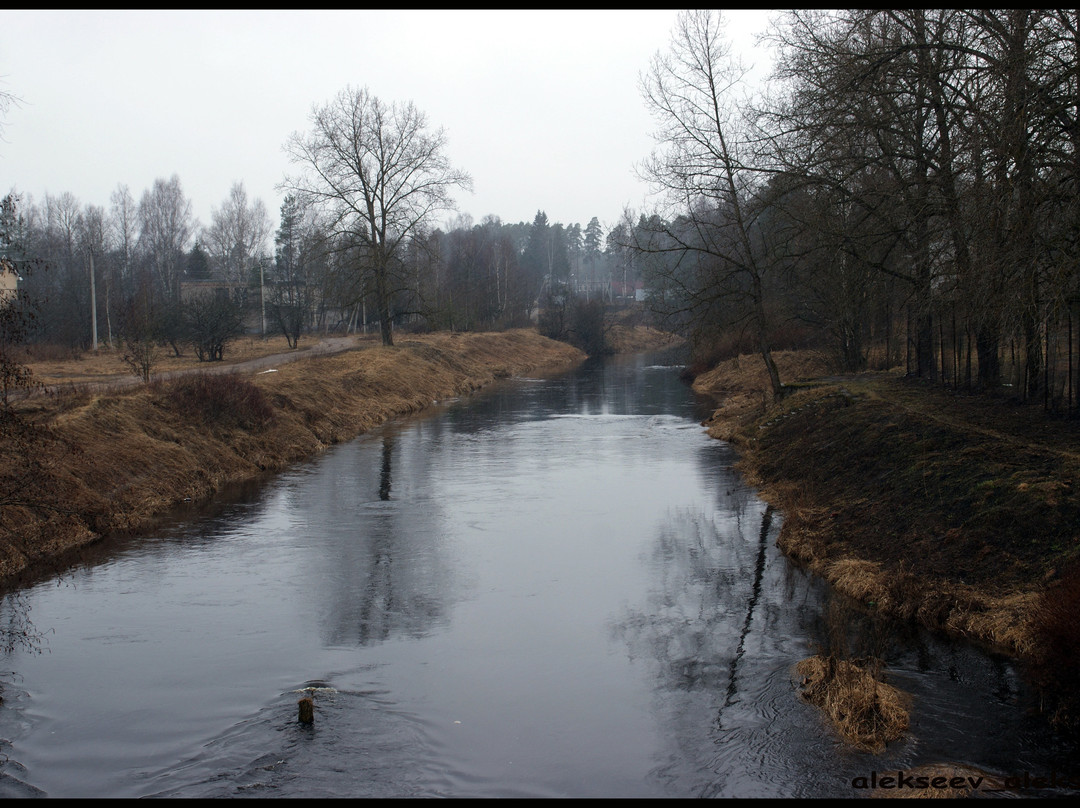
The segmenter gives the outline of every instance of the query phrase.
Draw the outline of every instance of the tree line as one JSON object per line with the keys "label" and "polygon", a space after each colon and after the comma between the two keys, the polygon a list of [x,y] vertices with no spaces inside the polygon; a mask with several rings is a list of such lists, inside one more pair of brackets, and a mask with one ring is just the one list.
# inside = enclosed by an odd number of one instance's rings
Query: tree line
{"label": "tree line", "polygon": [[910,374],[961,388],[1010,391],[1022,400],[1042,400],[1049,409],[1075,411],[1080,403],[1075,328],[1080,307],[1077,267],[1077,170],[1080,159],[1080,17],[1075,10],[991,9],[789,10],[775,19],[766,38],[777,50],[776,68],[764,91],[752,101],[738,94],[746,74],[732,57],[719,12],[682,13],[669,49],[658,55],[641,81],[644,98],[657,123],[657,150],[640,168],[657,193],[655,207],[623,222],[622,244],[642,261],[654,305],[706,355],[737,333],[764,358],[777,396],[784,391],[771,356],[777,345],[814,343],[828,348],[841,370],[904,366]]}
{"label": "tree line", "polygon": [[18,279],[20,302],[35,314],[23,322],[16,340],[67,353],[91,350],[103,345],[125,351],[135,371],[148,378],[160,351],[194,351],[201,360],[219,360],[229,339],[244,333],[284,334],[294,348],[305,334],[358,331],[377,327],[390,344],[394,328],[478,330],[525,326],[537,322],[539,303],[583,298],[610,299],[616,263],[606,250],[604,230],[595,216],[587,225],[550,223],[542,210],[531,223],[505,224],[492,215],[475,225],[468,216],[458,216],[444,227],[416,227],[387,260],[381,280],[368,258],[364,243],[338,227],[321,205],[294,192],[285,197],[275,229],[261,201],[249,199],[242,183],[237,182],[205,228],[196,220],[178,177],[157,180],[137,201],[126,186],[116,187],[109,208],[82,204],[71,194],[48,195],[40,202],[10,194],[4,198],[2,252]]}

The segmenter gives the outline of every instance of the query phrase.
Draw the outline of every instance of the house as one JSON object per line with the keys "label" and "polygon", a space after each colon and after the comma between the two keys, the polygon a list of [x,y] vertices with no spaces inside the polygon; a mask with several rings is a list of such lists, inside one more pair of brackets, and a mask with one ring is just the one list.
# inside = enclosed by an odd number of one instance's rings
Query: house
{"label": "house", "polygon": [[622,282],[612,279],[611,284],[612,295],[614,299],[633,299],[640,302],[645,299],[644,281],[638,280],[630,282]]}
{"label": "house", "polygon": [[19,277],[13,265],[6,259],[0,257],[0,302],[9,300],[14,298],[16,293]]}

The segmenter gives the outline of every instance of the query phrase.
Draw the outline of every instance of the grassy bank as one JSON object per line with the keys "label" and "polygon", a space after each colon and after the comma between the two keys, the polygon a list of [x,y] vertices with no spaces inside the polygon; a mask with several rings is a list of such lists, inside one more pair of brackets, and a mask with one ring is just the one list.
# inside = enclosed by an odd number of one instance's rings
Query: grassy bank
{"label": "grassy bank", "polygon": [[311,456],[398,415],[416,412],[441,399],[465,394],[500,378],[553,366],[568,366],[584,358],[580,351],[527,330],[490,334],[438,334],[399,338],[396,347],[370,346],[330,356],[312,358],[255,373],[189,376],[130,389],[92,392],[73,388],[60,394],[34,397],[17,405],[23,419],[35,427],[19,446],[0,446],[8,473],[17,472],[18,500],[28,504],[5,504],[0,515],[0,579],[10,582],[21,572],[45,567],[58,557],[108,534],[144,529],[153,519],[186,501],[205,501],[223,488]]}
{"label": "grassy bank", "polygon": [[616,324],[609,329],[606,338],[611,350],[617,354],[635,353],[649,351],[656,351],[673,347],[684,344],[684,340],[676,335],[639,324],[635,325]]}
{"label": "grassy bank", "polygon": [[[710,423],[710,433],[741,446],[741,469],[785,515],[779,543],[783,551],[874,612],[909,619],[1040,663],[1041,675],[1054,690],[1075,689],[1075,674],[1061,674],[1076,667],[1077,632],[1067,614],[1075,614],[1080,586],[1075,570],[1080,549],[1080,424],[1047,418],[1039,407],[1021,407],[999,399],[962,395],[888,374],[867,374],[845,379],[824,377],[825,365],[814,356],[782,355],[781,372],[787,380],[799,380],[780,402],[766,403],[760,358],[743,356],[697,378],[695,389],[715,396],[721,404]],[[1059,719],[1072,708],[1060,707]]]}

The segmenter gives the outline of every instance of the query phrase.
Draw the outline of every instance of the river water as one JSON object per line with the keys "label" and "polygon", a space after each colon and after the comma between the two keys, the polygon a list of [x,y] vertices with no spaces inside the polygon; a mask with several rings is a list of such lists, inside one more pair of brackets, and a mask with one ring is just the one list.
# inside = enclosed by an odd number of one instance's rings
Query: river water
{"label": "river water", "polygon": [[[930,763],[959,763],[1005,777],[1066,771],[1071,758],[1035,717],[1020,672],[1006,659],[917,632],[882,626],[846,608],[816,580],[789,564],[773,546],[781,521],[733,471],[734,452],[699,428],[705,410],[681,381],[671,359],[641,356],[594,363],[551,377],[506,380],[464,400],[442,403],[423,416],[396,421],[137,540],[111,541],[75,569],[4,599],[0,618],[25,611],[44,641],[41,654],[19,649],[0,660],[0,796],[101,797],[350,797],[373,796],[534,797],[860,796],[855,779]],[[793,665],[836,633],[835,625],[888,662],[892,682],[913,695],[911,732],[880,756],[850,750],[798,696]],[[315,699],[315,724],[297,722],[297,701],[306,694]]]}

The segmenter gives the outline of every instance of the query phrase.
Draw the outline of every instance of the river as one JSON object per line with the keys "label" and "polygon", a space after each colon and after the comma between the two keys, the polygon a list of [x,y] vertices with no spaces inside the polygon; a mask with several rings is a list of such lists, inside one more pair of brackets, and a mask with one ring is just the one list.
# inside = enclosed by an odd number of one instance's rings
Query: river
{"label": "river", "polygon": [[[214,504],[164,524],[150,536],[106,542],[77,567],[4,599],[0,619],[26,614],[42,637],[41,653],[19,648],[0,660],[0,796],[101,797],[621,797],[858,796],[857,778],[939,762],[960,763],[1001,776],[1047,775],[1067,769],[1070,755],[1034,715],[1019,669],[1007,659],[910,629],[882,626],[839,602],[819,581],[791,565],[774,547],[781,520],[738,476],[730,446],[708,438],[698,424],[707,411],[681,381],[672,359],[638,356],[590,364],[562,374],[502,381],[466,399],[441,403],[422,416],[396,421]],[[819,647],[837,623],[888,663],[890,681],[913,696],[911,732],[880,756],[851,750],[838,740],[815,709],[800,701],[793,665]],[[297,701],[306,694],[315,700],[314,725],[297,722]]]}

